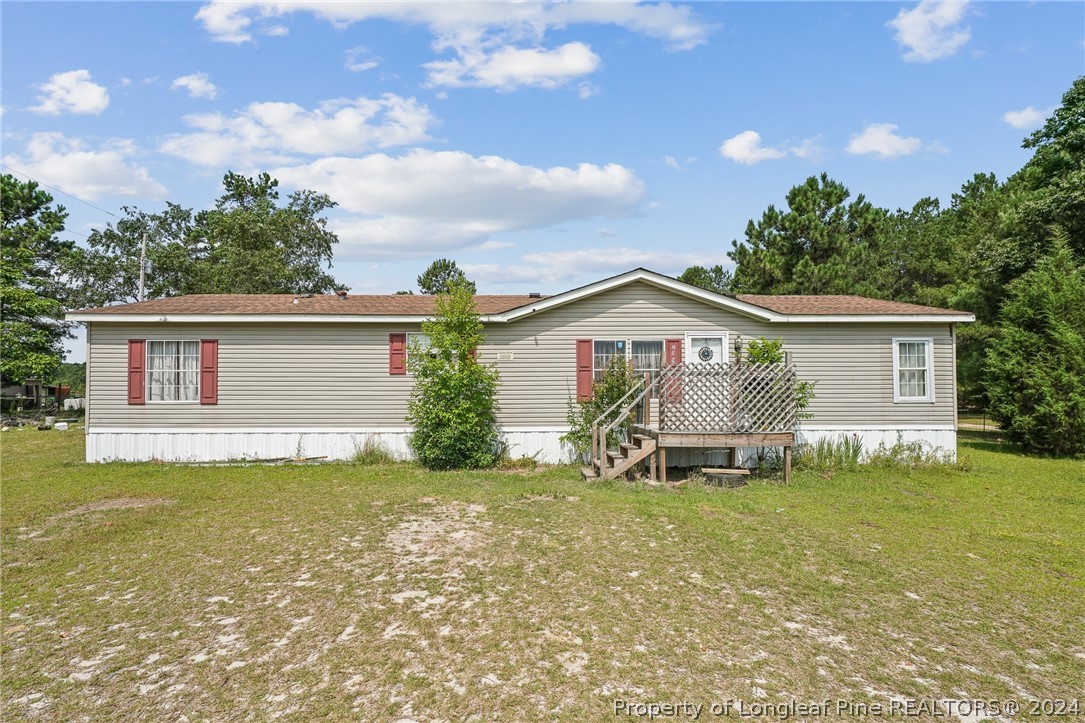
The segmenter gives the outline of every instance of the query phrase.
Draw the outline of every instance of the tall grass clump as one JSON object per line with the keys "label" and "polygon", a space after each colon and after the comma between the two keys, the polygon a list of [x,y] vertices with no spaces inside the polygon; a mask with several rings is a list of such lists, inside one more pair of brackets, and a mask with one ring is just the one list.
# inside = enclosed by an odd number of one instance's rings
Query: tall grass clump
{"label": "tall grass clump", "polygon": [[355,444],[355,451],[350,460],[353,464],[371,466],[392,464],[396,461],[394,457],[376,435],[368,435],[362,445]]}
{"label": "tall grass clump", "polygon": [[836,471],[853,470],[859,467],[863,454],[863,438],[858,435],[842,435],[838,438],[822,437],[812,444],[802,444],[796,448],[794,458],[796,468],[820,471],[832,470]]}

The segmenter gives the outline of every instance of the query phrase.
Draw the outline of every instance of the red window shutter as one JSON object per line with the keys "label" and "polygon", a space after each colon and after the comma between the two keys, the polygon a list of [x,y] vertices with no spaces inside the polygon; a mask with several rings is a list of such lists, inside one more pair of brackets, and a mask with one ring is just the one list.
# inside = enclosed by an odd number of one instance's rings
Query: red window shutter
{"label": "red window shutter", "polygon": [[577,339],[576,344],[576,379],[577,401],[585,401],[591,398],[593,381],[593,341],[589,339]]}
{"label": "red window shutter", "polygon": [[407,333],[391,333],[389,336],[389,375],[401,375],[406,374],[406,355]]}
{"label": "red window shutter", "polygon": [[146,340],[128,340],[128,384],[127,397],[129,405],[145,405],[146,378],[145,374],[146,362]]}
{"label": "red window shutter", "polygon": [[200,379],[200,390],[199,397],[201,405],[216,405],[218,400],[218,340],[201,340],[200,347],[199,367]]}
{"label": "red window shutter", "polygon": [[665,363],[669,365],[682,363],[683,359],[683,353],[684,339],[667,339],[665,342]]}

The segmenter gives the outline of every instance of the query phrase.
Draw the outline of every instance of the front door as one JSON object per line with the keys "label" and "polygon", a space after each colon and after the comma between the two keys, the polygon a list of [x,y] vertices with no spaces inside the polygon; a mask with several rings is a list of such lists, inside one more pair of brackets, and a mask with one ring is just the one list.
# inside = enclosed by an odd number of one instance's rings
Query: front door
{"label": "front door", "polygon": [[[695,429],[718,429],[727,419],[729,403],[726,384],[722,375],[706,369],[707,374],[696,374],[687,381],[685,411],[688,425]],[[687,336],[687,358],[690,364],[707,366],[712,365],[724,365],[728,362],[727,333],[718,334],[691,334]]]}
{"label": "front door", "polygon": [[727,362],[727,335],[694,335],[687,336],[687,359],[689,363],[702,364],[722,364]]}

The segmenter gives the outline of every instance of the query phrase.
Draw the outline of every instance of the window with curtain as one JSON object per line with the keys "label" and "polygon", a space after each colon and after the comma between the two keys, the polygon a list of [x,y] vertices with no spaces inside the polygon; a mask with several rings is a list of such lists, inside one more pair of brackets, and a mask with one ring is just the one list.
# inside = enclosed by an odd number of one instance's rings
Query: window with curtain
{"label": "window with curtain", "polygon": [[604,373],[611,363],[613,358],[617,356],[624,358],[626,355],[626,342],[623,340],[594,340],[594,346],[593,365],[594,379],[601,379]]}
{"label": "window with curtain", "polygon": [[895,401],[933,401],[933,386],[931,377],[932,361],[932,339],[894,339]]}
{"label": "window with curtain", "polygon": [[630,345],[630,352],[634,370],[642,374],[646,372],[650,373],[653,379],[658,375],[662,364],[664,341],[631,340]]}
{"label": "window with curtain", "polygon": [[641,373],[648,372],[654,375],[658,373],[662,364],[664,342],[660,340],[593,340],[593,375],[596,380],[600,379],[615,357],[620,358],[631,364],[634,371]]}
{"label": "window with curtain", "polygon": [[147,341],[148,402],[198,402],[199,366],[199,341]]}

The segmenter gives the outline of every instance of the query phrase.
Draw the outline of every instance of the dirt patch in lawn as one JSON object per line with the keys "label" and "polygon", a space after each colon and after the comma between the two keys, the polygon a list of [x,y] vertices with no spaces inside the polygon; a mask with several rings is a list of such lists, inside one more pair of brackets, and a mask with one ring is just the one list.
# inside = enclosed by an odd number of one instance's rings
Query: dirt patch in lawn
{"label": "dirt patch in lawn", "polygon": [[480,524],[479,516],[486,511],[486,507],[479,504],[466,504],[458,502],[440,506],[431,498],[421,498],[420,503],[434,506],[424,512],[411,515],[387,534],[386,543],[396,555],[399,564],[412,565],[429,563],[458,556],[484,545],[488,541],[483,530],[488,524]]}
{"label": "dirt patch in lawn", "polygon": [[114,498],[87,503],[71,509],[49,516],[48,521],[68,518],[90,513],[99,512],[132,509],[137,509],[155,506],[171,505],[176,504],[176,500],[165,498]]}

